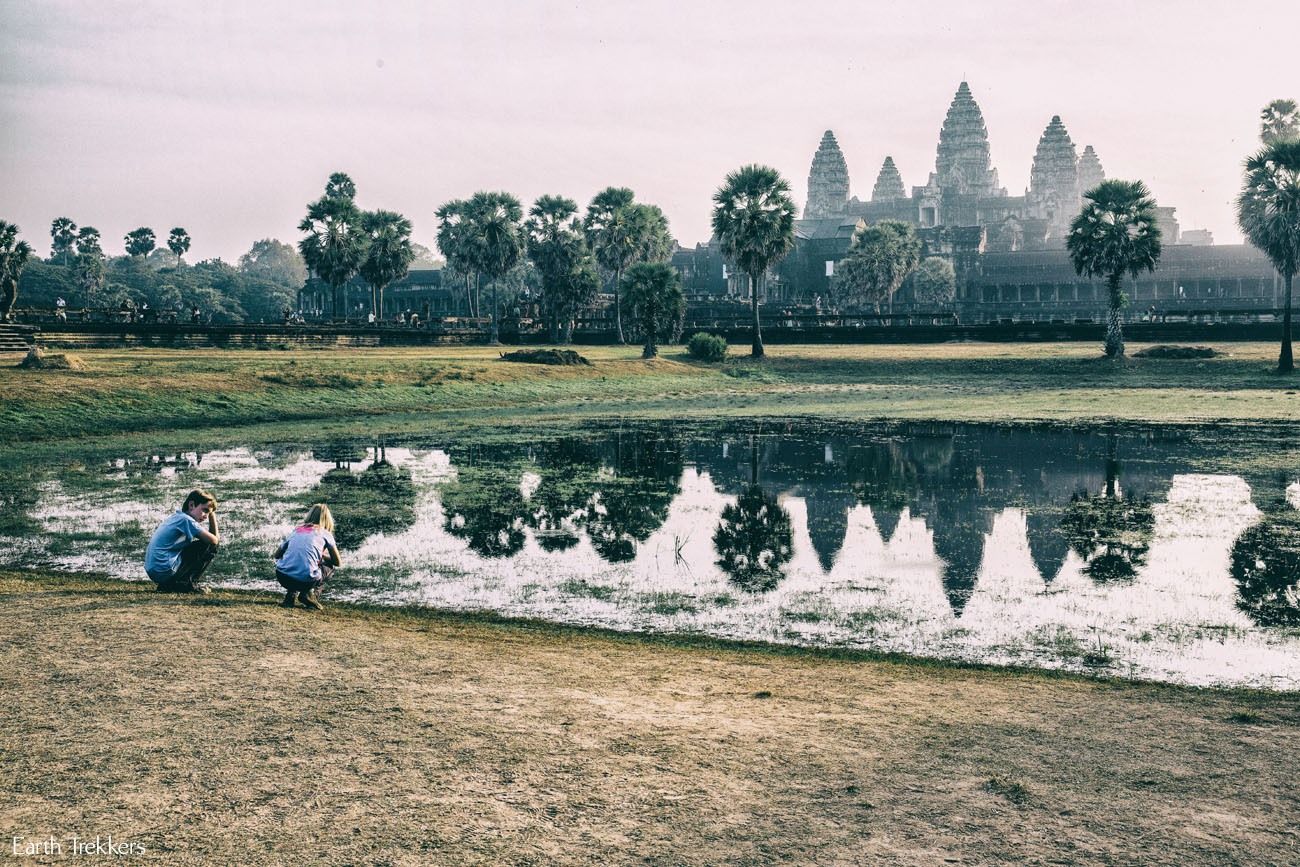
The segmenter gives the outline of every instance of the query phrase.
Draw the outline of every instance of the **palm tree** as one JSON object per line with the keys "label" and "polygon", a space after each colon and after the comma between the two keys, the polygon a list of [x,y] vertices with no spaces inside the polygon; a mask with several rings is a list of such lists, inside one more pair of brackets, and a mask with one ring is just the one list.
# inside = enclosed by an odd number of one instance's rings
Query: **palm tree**
{"label": "palm tree", "polygon": [[559,196],[544,195],[538,199],[529,212],[529,218],[524,224],[527,252],[542,280],[542,300],[549,326],[551,343],[559,343],[559,327],[566,285],[576,261],[584,254],[581,227],[576,218],[578,207],[574,200]]}
{"label": "palm tree", "polygon": [[636,248],[632,263],[643,262],[649,263],[666,262],[671,258],[675,243],[671,235],[667,217],[657,205],[637,203],[631,206],[630,213],[631,234]]}
{"label": "palm tree", "polygon": [[781,260],[794,246],[795,205],[789,194],[789,184],[773,167],[751,164],[729,173],[713,197],[712,230],[719,239],[723,255],[732,260],[749,278],[753,326],[752,356],[761,357],[764,353],[759,320],[758,281],[767,269]]}
{"label": "palm tree", "polygon": [[657,354],[657,344],[660,339],[668,339],[685,308],[685,301],[677,271],[669,265],[662,263],[639,263],[632,266],[627,273],[626,299],[635,319],[646,336],[642,357],[646,359],[654,358]]}
{"label": "palm tree", "polygon": [[171,228],[167,243],[169,249],[176,257],[178,269],[184,253],[189,251],[191,244],[191,239],[187,231],[183,228],[179,227]]}
{"label": "palm tree", "polygon": [[620,344],[625,343],[621,315],[620,285],[622,272],[634,261],[637,253],[637,240],[633,232],[631,209],[634,201],[634,192],[628,188],[609,187],[597,194],[590,203],[583,223],[588,243],[601,267],[614,275],[613,289],[617,338]]}
{"label": "palm tree", "polygon": [[52,256],[61,256],[63,265],[67,266],[72,249],[77,237],[77,226],[70,218],[60,217],[53,220],[51,224],[50,234],[52,239]]}
{"label": "palm tree", "polygon": [[77,233],[76,246],[75,272],[78,283],[84,294],[83,306],[90,307],[96,292],[103,287],[105,274],[104,255],[100,242],[100,233],[94,226],[82,226]]}
{"label": "palm tree", "polygon": [[833,288],[840,299],[872,304],[878,313],[881,303],[891,299],[906,279],[918,267],[922,244],[911,224],[898,221],[884,220],[876,224],[856,231],[848,255],[837,265]]}
{"label": "palm tree", "polygon": [[522,255],[524,246],[521,222],[523,215],[522,207],[518,199],[508,193],[479,191],[472,196],[468,204],[468,238],[469,258],[474,270],[488,280],[492,290],[492,309],[490,343],[499,344],[499,330],[498,281],[517,264]]}
{"label": "palm tree", "polygon": [[156,248],[156,236],[152,229],[144,226],[127,233],[124,237],[125,250],[129,256],[144,258]]}
{"label": "palm tree", "polygon": [[402,214],[381,210],[361,214],[361,229],[366,238],[367,252],[358,270],[371,289],[371,310],[377,319],[381,316],[383,308],[383,293],[388,284],[405,276],[414,257],[411,241],[412,224]]}
{"label": "palm tree", "polygon": [[470,316],[477,316],[477,307],[471,285],[473,271],[468,240],[468,200],[456,199],[447,202],[438,208],[436,215],[439,221],[436,238],[437,244],[452,271],[464,275],[466,284],[467,308]]}
{"label": "palm tree", "polygon": [[1123,357],[1125,351],[1119,310],[1128,302],[1120,284],[1126,271],[1135,278],[1142,270],[1153,271],[1161,256],[1161,232],[1156,224],[1155,203],[1145,185],[1139,181],[1104,180],[1085,194],[1086,204],[1072,222],[1067,240],[1067,248],[1076,272],[1081,275],[1106,277],[1109,310],[1104,353],[1111,358]]}
{"label": "palm tree", "polygon": [[1267,255],[1284,280],[1285,296],[1282,339],[1277,372],[1286,373],[1294,370],[1291,329],[1291,316],[1293,281],[1300,262],[1300,138],[1275,142],[1246,160],[1243,188],[1237,199],[1238,224],[1248,240]]}
{"label": "palm tree", "polygon": [[351,201],[355,199],[356,186],[348,174],[340,172],[334,172],[328,179],[325,191],[326,198],[339,198]]}
{"label": "palm tree", "polygon": [[19,229],[17,225],[0,220],[0,321],[9,321],[17,298],[19,277],[32,253],[32,248],[25,242],[18,239]]}
{"label": "palm tree", "polygon": [[331,314],[336,316],[345,311],[346,304],[340,297],[341,290],[357,273],[366,255],[366,237],[360,226],[360,213],[352,199],[341,196],[327,195],[309,205],[306,216],[297,227],[308,235],[299,242],[299,250],[308,267],[316,277],[331,287]]}
{"label": "palm tree", "polygon": [[1285,99],[1277,99],[1269,103],[1261,112],[1261,140],[1265,146],[1275,143],[1300,137],[1300,111],[1295,100]]}

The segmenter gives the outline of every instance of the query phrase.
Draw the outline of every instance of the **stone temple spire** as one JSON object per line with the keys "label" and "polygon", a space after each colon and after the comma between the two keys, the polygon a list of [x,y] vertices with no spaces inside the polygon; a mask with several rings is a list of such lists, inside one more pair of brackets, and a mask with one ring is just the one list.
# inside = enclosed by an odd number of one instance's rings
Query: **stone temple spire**
{"label": "stone temple spire", "polygon": [[1081,195],[1106,179],[1104,170],[1092,146],[1088,144],[1080,157],[1078,165],[1078,178]]}
{"label": "stone temple spire", "polygon": [[1005,195],[1005,191],[999,188],[997,173],[991,166],[987,131],[981,110],[974,100],[967,82],[962,81],[950,106],[941,130],[937,152],[936,167],[937,181],[940,188],[946,192],[984,196]]}
{"label": "stone temple spire", "polygon": [[875,183],[870,201],[888,201],[907,197],[902,178],[891,156],[886,156]]}
{"label": "stone temple spire", "polygon": [[1028,202],[1033,216],[1047,220],[1049,235],[1060,239],[1068,233],[1069,224],[1080,208],[1078,161],[1075,147],[1059,116],[1054,115],[1040,138],[1031,169]]}
{"label": "stone temple spire", "polygon": [[846,162],[832,131],[826,130],[812,161],[808,181],[808,197],[803,215],[804,219],[821,219],[841,216],[845,212],[849,197],[849,177]]}

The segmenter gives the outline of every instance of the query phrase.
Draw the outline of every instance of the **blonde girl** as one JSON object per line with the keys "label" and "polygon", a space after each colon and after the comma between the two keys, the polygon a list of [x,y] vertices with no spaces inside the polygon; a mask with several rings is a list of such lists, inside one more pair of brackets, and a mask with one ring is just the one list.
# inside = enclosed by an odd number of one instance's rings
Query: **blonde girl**
{"label": "blonde girl", "polygon": [[274,553],[277,580],[287,590],[281,605],[286,608],[293,608],[296,600],[309,610],[323,610],[319,598],[322,585],[342,563],[334,534],[335,521],[326,503],[317,503],[310,508],[302,525],[294,529]]}

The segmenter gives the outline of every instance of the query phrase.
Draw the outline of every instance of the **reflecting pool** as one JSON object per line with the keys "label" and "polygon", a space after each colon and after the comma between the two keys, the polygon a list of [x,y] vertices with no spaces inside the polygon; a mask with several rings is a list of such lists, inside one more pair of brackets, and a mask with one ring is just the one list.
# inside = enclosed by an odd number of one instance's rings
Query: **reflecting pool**
{"label": "reflecting pool", "polygon": [[861,648],[959,660],[1058,668],[1194,684],[1300,689],[1300,475],[1272,470],[1255,478],[1220,470],[1235,442],[1215,430],[1122,428],[1092,432],[1052,428],[932,424],[836,424],[765,420],[713,425],[669,423],[606,426],[521,442],[519,438],[377,437],[302,443],[257,443],[238,448],[174,454],[72,454],[50,467],[0,465],[0,564],[100,572],[143,580],[140,562],[149,531],[195,486],[217,494],[225,543],[210,576],[217,585],[275,590],[270,553],[314,501],[331,503],[345,562],[325,597],[468,610],[625,630],[687,633],[813,646]]}

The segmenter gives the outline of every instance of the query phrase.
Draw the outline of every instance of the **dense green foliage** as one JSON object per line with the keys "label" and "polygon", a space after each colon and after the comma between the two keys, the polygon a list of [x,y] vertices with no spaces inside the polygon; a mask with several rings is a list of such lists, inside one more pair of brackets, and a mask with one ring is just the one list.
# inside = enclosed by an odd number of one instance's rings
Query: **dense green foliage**
{"label": "dense green foliage", "polygon": [[693,335],[687,343],[687,349],[689,354],[698,360],[709,362],[716,362],[724,359],[727,351],[727,342],[723,336],[700,332]]}
{"label": "dense green foliage", "polygon": [[956,277],[952,264],[941,257],[932,256],[924,259],[912,275],[912,289],[915,300],[919,303],[926,304],[944,305],[954,301],[956,290]]}
{"label": "dense green foliage", "polygon": [[98,233],[86,226],[72,249],[60,249],[48,260],[32,259],[20,278],[20,296],[25,307],[52,311],[58,298],[63,297],[73,312],[82,307],[117,309],[124,299],[140,309],[144,304],[168,319],[179,311],[186,320],[191,309],[198,307],[203,318],[218,322],[279,322],[284,307],[294,307],[306,272],[300,256],[288,245],[269,239],[257,242],[235,267],[219,260],[206,260],[195,265],[173,264],[172,256],[156,251],[148,257],[123,256],[106,258],[98,245]]}
{"label": "dense green foliage", "polygon": [[1247,239],[1267,255],[1283,278],[1285,285],[1283,331],[1278,366],[1279,372],[1291,372],[1294,368],[1292,349],[1291,316],[1294,277],[1300,267],[1300,138],[1276,141],[1246,160],[1243,188],[1237,199],[1238,223]]}
{"label": "dense green foliage", "polygon": [[752,163],[730,173],[713,196],[714,208],[711,221],[713,232],[719,239],[723,255],[732,261],[749,279],[753,331],[752,356],[759,357],[764,354],[759,321],[759,281],[768,268],[774,266],[794,248],[794,225],[796,207],[789,194],[790,186],[775,168]]}
{"label": "dense green foliage", "polygon": [[1113,358],[1123,356],[1125,351],[1119,310],[1128,302],[1120,282],[1126,272],[1135,278],[1143,270],[1154,271],[1161,254],[1161,233],[1156,223],[1155,202],[1145,185],[1139,181],[1106,180],[1085,193],[1085,205],[1072,222],[1067,239],[1067,249],[1076,272],[1081,275],[1106,277],[1109,306],[1105,348],[1106,355]]}

